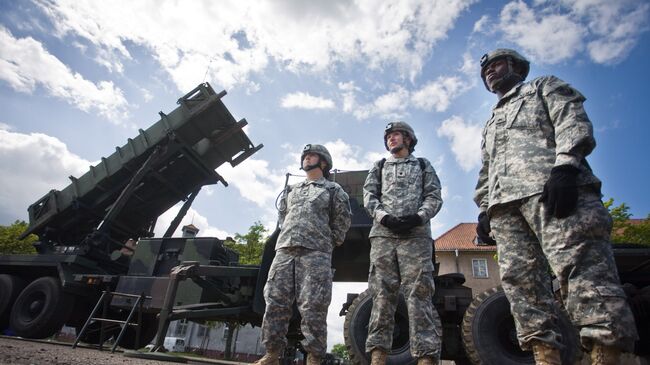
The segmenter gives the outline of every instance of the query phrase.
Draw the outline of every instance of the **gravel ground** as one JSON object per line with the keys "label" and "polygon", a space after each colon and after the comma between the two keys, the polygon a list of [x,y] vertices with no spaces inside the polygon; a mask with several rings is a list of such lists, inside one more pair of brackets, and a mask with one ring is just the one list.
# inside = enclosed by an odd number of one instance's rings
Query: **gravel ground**
{"label": "gravel ground", "polygon": [[[0,338],[0,365],[114,365],[166,365],[175,364],[172,362],[167,362],[126,357],[121,352],[110,353],[110,346],[108,350],[100,351],[94,349],[82,348],[78,347],[74,349],[68,346],[37,342],[32,342],[7,338]],[[226,364],[233,365],[244,363],[224,362],[210,362],[216,364]],[[190,361],[189,364],[207,364],[204,361],[198,362]]]}

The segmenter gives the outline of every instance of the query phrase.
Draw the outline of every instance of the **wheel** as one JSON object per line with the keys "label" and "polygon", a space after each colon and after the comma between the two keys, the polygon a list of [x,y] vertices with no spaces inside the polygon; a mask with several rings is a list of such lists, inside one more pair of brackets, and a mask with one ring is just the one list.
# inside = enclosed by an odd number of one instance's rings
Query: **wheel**
{"label": "wheel", "polygon": [[[369,355],[365,351],[365,343],[368,333],[368,327],[372,306],[372,297],[370,291],[367,290],[357,296],[351,304],[346,315],[344,325],[344,336],[347,349],[352,363],[357,364],[366,365],[370,363]],[[395,323],[393,333],[393,339],[391,351],[388,354],[387,365],[406,365],[413,364],[417,361],[411,356],[410,349],[408,315],[406,304],[404,297],[400,294],[395,316]],[[437,313],[434,309],[434,322],[441,333],[442,326]]]}
{"label": "wheel", "polygon": [[14,275],[0,274],[0,332],[9,326],[9,320],[12,306],[19,294],[26,286],[26,281]]}
{"label": "wheel", "polygon": [[[158,330],[158,321],[155,313],[143,313],[140,331],[140,339],[136,347],[136,328],[133,326],[128,326],[118,345],[124,348],[136,350],[145,346],[153,340]],[[125,320],[129,313],[125,312],[121,314],[121,320]],[[119,334],[120,329],[117,328],[114,335],[116,339]],[[136,318],[132,318],[132,322],[137,320],[137,314],[133,314]]]}
{"label": "wheel", "polygon": [[74,297],[64,292],[58,279],[53,277],[42,277],[37,279],[25,287],[14,302],[11,313],[10,326],[18,336],[37,339],[49,337],[55,334],[66,322],[73,308],[74,301]]}
{"label": "wheel", "polygon": [[[535,364],[532,352],[522,350],[519,346],[513,317],[510,312],[510,306],[501,286],[487,290],[475,298],[465,313],[462,329],[463,342],[467,355],[473,364],[494,365],[508,365]],[[572,365],[578,351],[578,343],[577,334],[573,328],[567,316],[561,311],[559,325],[565,346],[561,353],[563,362]]]}

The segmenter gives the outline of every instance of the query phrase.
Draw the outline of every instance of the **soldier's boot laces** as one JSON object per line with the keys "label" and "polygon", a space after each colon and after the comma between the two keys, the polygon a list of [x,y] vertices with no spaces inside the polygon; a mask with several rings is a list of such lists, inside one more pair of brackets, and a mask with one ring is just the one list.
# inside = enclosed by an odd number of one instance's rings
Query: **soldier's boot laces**
{"label": "soldier's boot laces", "polygon": [[544,343],[540,342],[534,342],[532,346],[535,362],[536,365],[561,365],[562,363],[559,349],[550,346]]}
{"label": "soldier's boot laces", "polygon": [[371,353],[371,365],[385,365],[386,363],[387,356],[387,352],[381,349],[375,348]]}
{"label": "soldier's boot laces", "polygon": [[318,356],[314,354],[309,353],[307,357],[307,361],[306,365],[320,365],[321,362],[321,358]]}
{"label": "soldier's boot laces", "polygon": [[621,351],[617,348],[609,346],[604,346],[599,344],[595,344],[591,352],[591,365],[616,365],[620,364],[620,359]]}
{"label": "soldier's boot laces", "polygon": [[267,353],[261,358],[252,365],[278,365],[280,364],[279,359],[279,352],[277,351],[267,351]]}
{"label": "soldier's boot laces", "polygon": [[435,360],[433,357],[426,356],[418,359],[417,365],[439,365],[439,363],[436,358]]}

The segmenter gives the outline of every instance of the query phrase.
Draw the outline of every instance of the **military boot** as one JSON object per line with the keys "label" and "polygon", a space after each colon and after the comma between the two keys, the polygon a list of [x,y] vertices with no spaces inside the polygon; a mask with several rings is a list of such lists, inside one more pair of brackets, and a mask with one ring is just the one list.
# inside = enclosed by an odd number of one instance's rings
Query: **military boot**
{"label": "military boot", "polygon": [[386,365],[387,353],[384,349],[375,348],[371,353],[371,365]]}
{"label": "military boot", "polygon": [[254,365],[278,365],[280,364],[279,359],[279,351],[275,351],[271,350],[273,351],[267,351],[265,355],[253,364]]}
{"label": "military boot", "polygon": [[562,363],[559,349],[552,347],[545,343],[537,341],[532,344],[532,346],[535,362],[536,365],[561,365]]}
{"label": "military boot", "polygon": [[620,357],[621,351],[617,348],[609,346],[599,345],[601,344],[595,344],[591,352],[591,365],[615,365],[620,364]]}
{"label": "military boot", "polygon": [[315,355],[316,354],[309,353],[307,357],[307,360],[306,365],[320,365],[321,360],[319,356]]}
{"label": "military boot", "polygon": [[437,365],[439,364],[437,360],[437,359],[432,358],[434,357],[425,356],[418,359],[417,365]]}

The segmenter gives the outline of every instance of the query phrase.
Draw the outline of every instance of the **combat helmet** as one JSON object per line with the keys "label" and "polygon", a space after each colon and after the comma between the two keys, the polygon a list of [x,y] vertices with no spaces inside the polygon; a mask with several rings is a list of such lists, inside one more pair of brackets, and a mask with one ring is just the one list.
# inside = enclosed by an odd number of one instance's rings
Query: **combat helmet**
{"label": "combat helmet", "polygon": [[410,125],[402,121],[394,121],[396,122],[391,122],[386,125],[384,132],[384,142],[386,150],[389,150],[387,142],[387,138],[389,134],[393,132],[398,131],[402,132],[406,136],[407,136],[411,139],[411,143],[409,145],[409,153],[413,152],[418,140],[417,139],[413,129]]}
{"label": "combat helmet", "polygon": [[300,167],[302,170],[302,162],[306,154],[310,153],[314,153],[318,155],[322,159],[326,162],[327,166],[323,170],[323,174],[326,178],[329,176],[329,172],[333,166],[332,158],[327,148],[322,145],[318,144],[306,144],[303,149],[301,154],[300,163]]}
{"label": "combat helmet", "polygon": [[[503,78],[519,77],[521,81],[525,80],[528,75],[530,68],[530,62],[515,50],[503,48],[499,48],[483,55],[480,60],[481,72],[481,77],[485,86],[488,91],[493,92],[487,85],[485,77],[485,70],[489,64],[499,59],[506,58],[508,61],[509,73]],[[523,68],[523,72],[520,74],[516,74],[513,69],[513,64],[518,64]]]}

